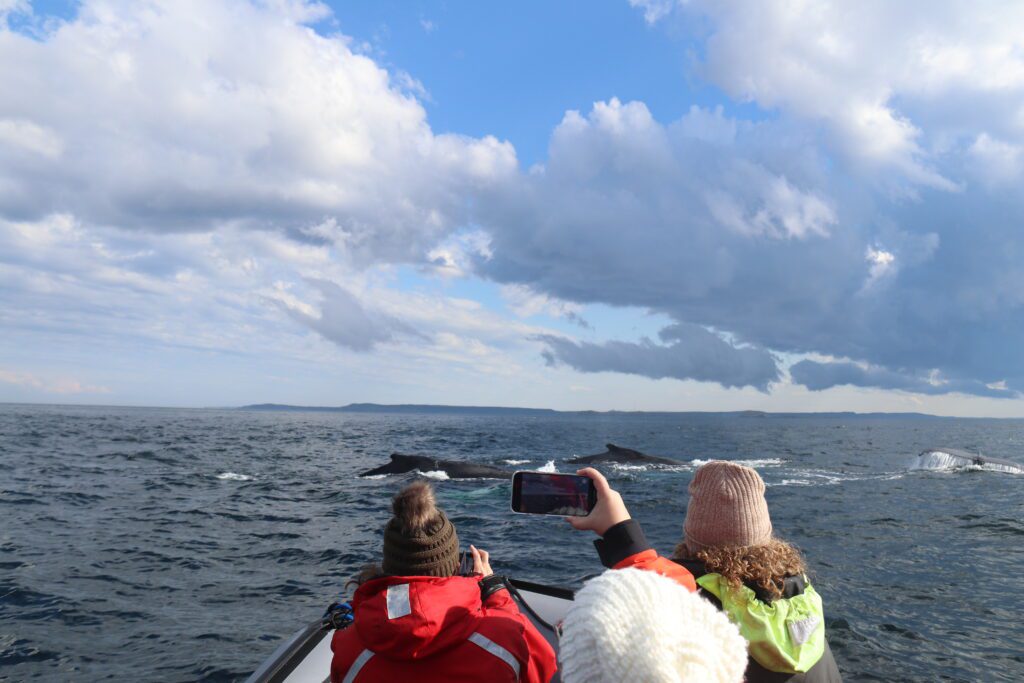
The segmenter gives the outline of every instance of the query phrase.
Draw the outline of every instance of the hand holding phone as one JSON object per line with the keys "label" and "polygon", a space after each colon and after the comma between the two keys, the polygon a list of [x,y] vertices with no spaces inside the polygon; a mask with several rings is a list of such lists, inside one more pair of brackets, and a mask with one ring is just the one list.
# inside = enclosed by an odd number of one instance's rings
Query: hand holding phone
{"label": "hand holding phone", "polygon": [[527,471],[514,472],[512,483],[512,511],[521,513],[578,517],[584,517],[589,514],[597,502],[597,493],[590,478],[578,475]]}
{"label": "hand holding phone", "polygon": [[591,481],[596,491],[597,501],[591,513],[585,517],[569,517],[567,521],[577,530],[591,530],[601,536],[611,527],[623,521],[629,520],[631,517],[619,493],[611,488],[607,480],[600,472],[593,468],[580,469],[577,474],[587,478]]}

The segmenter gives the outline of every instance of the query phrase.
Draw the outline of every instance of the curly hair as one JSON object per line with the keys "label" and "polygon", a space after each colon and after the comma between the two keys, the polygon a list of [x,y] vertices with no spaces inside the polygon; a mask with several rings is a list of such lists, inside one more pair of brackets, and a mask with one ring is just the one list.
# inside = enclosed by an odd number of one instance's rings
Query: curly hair
{"label": "curly hair", "polygon": [[806,564],[799,550],[782,539],[774,538],[762,545],[741,547],[716,547],[706,548],[693,552],[686,546],[685,539],[676,546],[674,557],[681,559],[696,559],[702,561],[708,573],[719,573],[730,587],[738,588],[745,583],[752,583],[763,589],[774,599],[781,597],[785,577],[803,574],[806,570]]}

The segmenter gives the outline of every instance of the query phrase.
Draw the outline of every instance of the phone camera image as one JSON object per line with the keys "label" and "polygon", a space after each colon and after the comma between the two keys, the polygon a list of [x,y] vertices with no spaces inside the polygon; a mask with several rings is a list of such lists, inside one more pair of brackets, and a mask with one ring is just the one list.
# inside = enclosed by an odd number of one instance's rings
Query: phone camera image
{"label": "phone camera image", "polygon": [[594,503],[593,485],[590,479],[576,475],[554,474],[531,472],[519,472],[514,475],[513,486],[513,510],[521,513],[563,516],[585,516],[589,514]]}

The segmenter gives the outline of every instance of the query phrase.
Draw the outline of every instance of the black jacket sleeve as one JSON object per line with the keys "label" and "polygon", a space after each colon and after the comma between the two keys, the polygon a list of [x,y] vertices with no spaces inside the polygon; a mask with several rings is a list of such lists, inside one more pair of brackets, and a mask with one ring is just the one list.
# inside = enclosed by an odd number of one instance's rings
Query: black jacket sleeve
{"label": "black jacket sleeve", "polygon": [[603,565],[610,569],[626,558],[651,548],[638,521],[633,519],[628,519],[609,528],[602,538],[595,540],[594,544]]}

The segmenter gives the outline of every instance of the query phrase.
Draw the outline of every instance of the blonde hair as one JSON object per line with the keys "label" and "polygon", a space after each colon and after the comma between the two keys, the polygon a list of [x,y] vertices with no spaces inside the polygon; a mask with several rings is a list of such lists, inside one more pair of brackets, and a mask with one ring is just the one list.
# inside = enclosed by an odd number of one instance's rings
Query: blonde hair
{"label": "blonde hair", "polygon": [[806,570],[806,564],[799,550],[791,544],[781,539],[774,537],[765,544],[742,547],[710,547],[691,552],[684,540],[677,545],[674,556],[679,559],[696,559],[702,561],[707,572],[720,574],[731,587],[738,588],[745,583],[751,583],[763,589],[774,599],[781,597],[786,577],[803,574]]}

